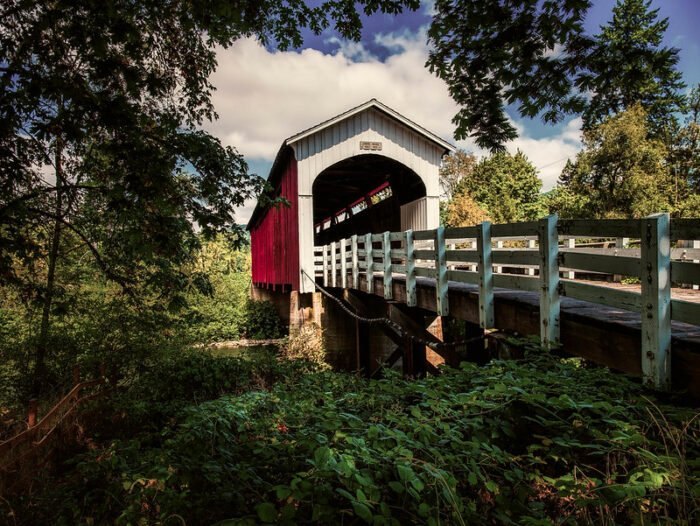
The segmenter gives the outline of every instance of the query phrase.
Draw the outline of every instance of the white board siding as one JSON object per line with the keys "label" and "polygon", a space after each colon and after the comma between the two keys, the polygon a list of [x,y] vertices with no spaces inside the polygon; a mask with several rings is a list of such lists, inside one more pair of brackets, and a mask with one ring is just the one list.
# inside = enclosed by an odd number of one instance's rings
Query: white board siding
{"label": "white board siding", "polygon": [[437,198],[433,197],[424,197],[405,204],[401,206],[401,231],[412,230],[431,230],[437,228],[439,221],[439,202]]}
{"label": "white board siding", "polygon": [[[439,170],[444,148],[415,131],[389,117],[375,108],[370,108],[309,135],[288,143],[294,150],[298,164],[299,222],[299,246],[300,268],[310,275],[314,276],[313,245],[314,238],[313,211],[313,183],[320,173],[338,162],[355,156],[369,154],[381,155],[394,160],[413,170],[422,180],[426,189],[426,197],[423,201],[424,217],[424,229],[435,229],[439,223]],[[382,151],[360,150],[360,141],[382,142]],[[302,274],[300,292],[312,292],[314,288],[313,282]]]}

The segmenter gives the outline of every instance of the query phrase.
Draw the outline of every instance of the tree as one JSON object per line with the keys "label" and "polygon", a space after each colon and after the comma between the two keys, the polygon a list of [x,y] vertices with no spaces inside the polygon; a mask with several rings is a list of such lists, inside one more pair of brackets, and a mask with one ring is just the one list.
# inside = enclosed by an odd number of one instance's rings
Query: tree
{"label": "tree", "polygon": [[654,123],[663,126],[679,104],[680,75],[675,68],[678,60],[677,49],[659,46],[668,24],[667,20],[657,21],[657,10],[650,10],[647,0],[621,0],[615,9],[612,22],[595,37],[585,34],[584,22],[591,0],[436,0],[434,7],[435,14],[427,35],[431,48],[427,64],[430,70],[447,83],[450,94],[460,107],[453,120],[458,140],[473,136],[480,147],[494,151],[503,149],[505,143],[517,137],[517,131],[506,114],[507,105],[529,119],[539,116],[547,123],[560,122],[566,115],[584,113],[589,127],[607,115],[626,109],[639,100],[646,106]]}
{"label": "tree", "polygon": [[602,122],[605,118],[630,108],[639,102],[647,112],[651,134],[660,136],[683,104],[681,74],[676,68],[679,59],[678,49],[661,46],[664,34],[668,26],[668,19],[658,20],[658,9],[651,9],[651,0],[619,0],[613,10],[612,19],[596,37],[588,63],[588,72],[582,76],[582,86],[593,94],[583,114],[584,128],[589,129]]}
{"label": "tree", "polygon": [[[542,196],[542,203],[548,214],[556,214],[561,218],[571,219],[576,218],[585,218],[587,215],[587,210],[589,203],[588,196],[575,193],[567,186],[559,185],[554,188]],[[564,170],[567,172],[572,168],[568,167],[573,163],[567,160],[567,166]]]}
{"label": "tree", "polygon": [[535,117],[541,113],[546,122],[559,122],[565,114],[581,112],[586,101],[577,91],[577,76],[582,71],[592,40],[584,34],[583,21],[591,0],[478,0],[436,0],[434,8],[435,15],[428,33],[431,48],[427,65],[431,71],[447,83],[451,96],[461,107],[453,121],[457,128],[455,136],[462,140],[471,133],[480,147],[493,150],[503,149],[504,143],[518,136],[505,111],[506,104],[514,104],[522,116]]}
{"label": "tree", "polygon": [[685,121],[682,126],[678,126],[670,132],[671,137],[669,141],[671,144],[670,161],[675,183],[680,189],[679,193],[684,194],[689,197],[693,194],[700,194],[700,85],[693,88],[685,98]]}
{"label": "tree", "polygon": [[262,180],[251,175],[241,154],[199,129],[201,124],[216,117],[210,99],[210,76],[216,67],[215,46],[227,46],[242,36],[254,36],[281,49],[300,45],[303,27],[320,33],[332,20],[343,37],[359,38],[361,24],[357,6],[368,14],[380,10],[390,13],[419,6],[418,0],[327,1],[311,8],[302,2],[275,0],[231,2],[223,0],[102,0],[7,0],[0,5],[0,191],[0,280],[5,283],[22,281],[14,261],[29,265],[44,257],[46,261],[45,285],[34,292],[43,309],[36,352],[36,378],[39,385],[46,356],[58,266],[66,233],[87,247],[106,277],[118,283],[135,302],[140,287],[166,297],[179,295],[186,278],[180,269],[198,245],[195,229],[207,237],[222,231],[240,239],[233,210],[261,189]]}
{"label": "tree", "polygon": [[587,203],[577,212],[585,217],[600,218],[638,218],[655,212],[670,211],[674,204],[672,183],[666,159],[668,154],[665,144],[661,140],[648,137],[647,112],[638,104],[616,116],[610,117],[598,126],[584,132],[583,141],[583,150],[578,154],[574,163],[568,163],[560,177],[560,184],[566,192],[583,197]]}
{"label": "tree", "polygon": [[537,176],[536,169],[522,152],[518,151],[515,155],[505,152],[500,152],[482,160],[478,163],[473,171],[472,176],[463,178],[455,191],[454,200],[463,195],[468,196],[484,209],[495,223],[504,223],[535,219],[541,214],[539,199],[542,182]]}
{"label": "tree", "polygon": [[448,201],[452,199],[460,181],[466,177],[470,177],[477,163],[477,159],[475,155],[459,148],[456,152],[444,158],[439,174],[441,186],[445,197]]}
{"label": "tree", "polygon": [[460,227],[476,225],[485,221],[491,221],[487,212],[475,202],[473,198],[463,192],[456,195],[446,204],[443,225],[450,227]]}

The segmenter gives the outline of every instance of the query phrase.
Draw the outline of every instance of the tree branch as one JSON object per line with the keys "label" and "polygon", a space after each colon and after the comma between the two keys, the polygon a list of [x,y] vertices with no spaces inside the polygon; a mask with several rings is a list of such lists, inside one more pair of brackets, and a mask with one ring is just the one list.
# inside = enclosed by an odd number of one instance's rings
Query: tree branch
{"label": "tree branch", "polygon": [[52,219],[59,222],[77,235],[86,245],[92,254],[97,264],[108,279],[109,279],[120,285],[122,289],[135,303],[138,307],[139,303],[137,295],[132,288],[127,278],[113,271],[102,257],[97,248],[87,236],[74,225],[64,218],[53,213],[38,209],[30,208],[30,210],[38,214]]}

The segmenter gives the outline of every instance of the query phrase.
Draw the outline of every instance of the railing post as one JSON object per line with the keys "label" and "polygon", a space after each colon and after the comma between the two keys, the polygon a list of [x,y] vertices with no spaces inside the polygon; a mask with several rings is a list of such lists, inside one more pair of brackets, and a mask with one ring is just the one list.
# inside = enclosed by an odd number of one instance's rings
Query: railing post
{"label": "railing post", "polygon": [[351,240],[351,246],[352,268],[352,288],[359,289],[359,271],[358,248],[357,235],[352,235]]}
{"label": "railing post", "polygon": [[541,343],[545,348],[550,349],[558,345],[560,338],[560,309],[559,282],[557,216],[551,215],[539,221],[539,233],[538,237],[540,257],[540,323]]}
{"label": "railing post", "polygon": [[449,316],[448,290],[445,238],[444,227],[440,226],[434,232],[435,265],[436,277],[436,313],[440,316]]}
{"label": "railing post", "polygon": [[373,276],[374,270],[372,249],[372,233],[365,234],[366,270],[367,290],[368,293],[374,293],[374,285]]}
{"label": "railing post", "polygon": [[393,284],[391,252],[390,232],[386,231],[383,235],[383,255],[384,277],[384,298],[388,300],[393,299]]}
{"label": "railing post", "polygon": [[642,220],[641,245],[641,284],[642,306],[641,320],[642,324],[642,370],[645,382],[659,389],[669,389],[671,384],[671,303],[670,290],[671,286],[670,271],[670,226],[669,213],[651,215]]}
{"label": "railing post", "polygon": [[323,245],[323,283],[324,287],[328,287],[329,283],[329,255],[328,253],[329,249],[329,245]]}
{"label": "railing post", "polygon": [[495,327],[493,284],[493,268],[492,255],[491,222],[483,222],[477,226],[477,234],[476,241],[478,256],[479,288],[479,324],[482,329],[489,329]]}
{"label": "railing post", "polygon": [[340,240],[340,252],[341,274],[341,286],[343,289],[347,288],[347,240],[344,238]]}
{"label": "railing post", "polygon": [[413,233],[411,229],[404,232],[404,243],[406,254],[406,283],[407,305],[410,307],[417,305],[415,262],[414,246],[413,241]]}
{"label": "railing post", "polygon": [[332,241],[330,247],[331,245],[331,286],[336,288],[337,278],[337,266],[336,245],[336,241]]}

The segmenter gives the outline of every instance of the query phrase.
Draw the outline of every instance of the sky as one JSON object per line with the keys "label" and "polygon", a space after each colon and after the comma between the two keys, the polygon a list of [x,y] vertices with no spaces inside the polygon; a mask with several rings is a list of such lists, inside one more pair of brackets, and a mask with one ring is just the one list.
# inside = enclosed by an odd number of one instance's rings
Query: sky
{"label": "sky", "polygon": [[[431,3],[425,1],[419,10],[395,16],[379,14],[363,18],[363,37],[358,43],[341,40],[331,28],[320,35],[306,34],[303,47],[285,52],[265,48],[252,39],[241,39],[229,48],[217,50],[219,65],[211,80],[216,89],[212,100],[220,119],[205,127],[226,145],[235,146],[246,158],[252,171],[266,178],[276,154],[284,139],[366,101],[375,98],[448,141],[479,156],[486,155],[471,140],[457,141],[453,138],[454,126],[450,121],[459,109],[449,96],[446,85],[424,67],[428,53],[426,33],[430,20]],[[522,150],[538,170],[545,191],[553,187],[567,159],[574,157],[581,147],[580,118],[573,116],[556,125],[545,125],[538,119],[523,119],[514,111],[509,111],[509,116],[518,130],[519,137],[505,146],[510,151]],[[664,45],[679,48],[679,68],[688,87],[700,84],[700,0],[652,0],[652,6],[659,9],[660,17],[670,19]],[[593,34],[610,19],[615,0],[595,0],[586,20],[586,31]],[[237,211],[237,223],[247,223],[255,203],[251,201]]]}

